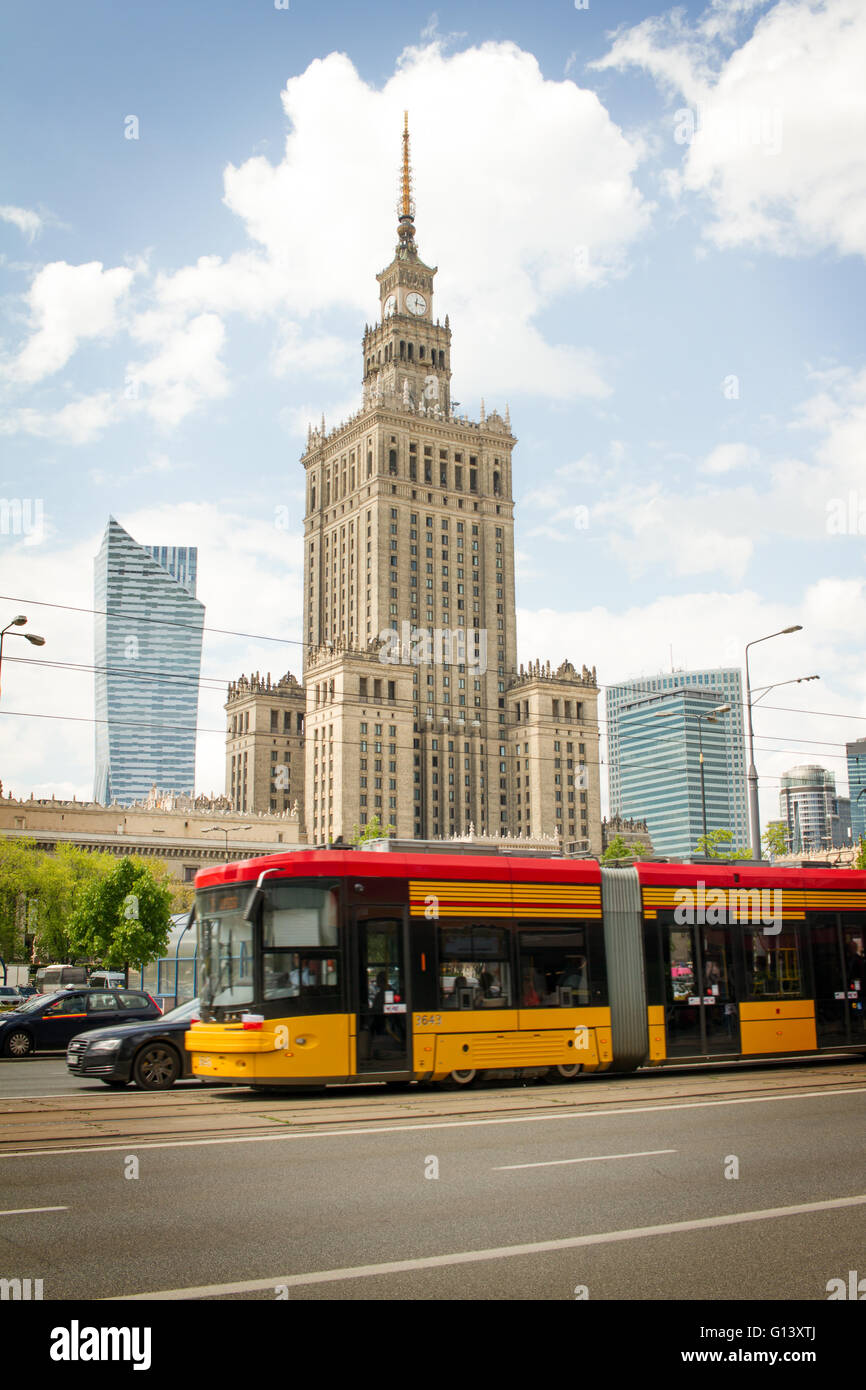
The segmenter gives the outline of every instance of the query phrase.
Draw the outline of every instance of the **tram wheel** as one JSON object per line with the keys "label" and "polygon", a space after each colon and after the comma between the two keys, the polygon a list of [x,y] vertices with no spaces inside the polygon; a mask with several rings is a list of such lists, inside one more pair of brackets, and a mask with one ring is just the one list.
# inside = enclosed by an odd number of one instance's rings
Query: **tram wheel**
{"label": "tram wheel", "polygon": [[555,1066],[548,1074],[550,1080],[557,1081],[572,1081],[578,1078],[582,1069],[581,1064],[569,1064]]}
{"label": "tram wheel", "polygon": [[465,1070],[455,1070],[450,1074],[450,1078],[457,1086],[466,1088],[475,1084],[478,1078],[478,1073],[476,1069],[469,1069]]}

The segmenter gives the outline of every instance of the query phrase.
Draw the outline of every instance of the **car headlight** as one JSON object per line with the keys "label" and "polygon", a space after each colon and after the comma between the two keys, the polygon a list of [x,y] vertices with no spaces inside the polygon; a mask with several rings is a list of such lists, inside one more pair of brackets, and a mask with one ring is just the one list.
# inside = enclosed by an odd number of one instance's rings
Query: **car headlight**
{"label": "car headlight", "polygon": [[106,1053],[117,1050],[121,1045],[122,1040],[118,1038],[107,1038],[93,1041],[86,1050],[91,1053],[100,1052]]}

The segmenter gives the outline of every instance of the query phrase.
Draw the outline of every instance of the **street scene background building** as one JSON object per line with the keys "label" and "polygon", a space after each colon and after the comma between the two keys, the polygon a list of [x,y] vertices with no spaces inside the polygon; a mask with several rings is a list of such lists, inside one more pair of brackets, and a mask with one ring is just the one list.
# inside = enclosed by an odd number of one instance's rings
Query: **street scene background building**
{"label": "street scene background building", "polygon": [[196,598],[197,553],[194,547],[145,546],[139,543],[111,516],[94,567],[95,647],[95,802],[128,805],[147,796],[154,783],[162,789],[193,795],[195,776],[195,748],[204,607]]}
{"label": "street scene background building", "polygon": [[[679,670],[619,683],[606,690],[607,745],[610,815],[644,818],[656,853],[675,857],[693,854],[704,831],[704,803],[708,830],[729,829],[736,847],[749,844],[744,753],[742,687],[741,673],[736,667],[693,671]],[[707,718],[715,708],[727,704],[731,709],[713,720]],[[701,798],[700,749],[704,754],[704,794]]]}
{"label": "street scene background building", "polygon": [[451,326],[434,315],[434,268],[421,260],[416,244],[408,140],[405,127],[397,246],[393,261],[378,275],[380,318],[363,332],[362,408],[339,427],[311,426],[305,454],[304,589],[305,786],[298,779],[298,685],[288,672],[272,693],[229,687],[226,790],[234,806],[278,807],[287,796],[302,804],[307,835],[313,843],[346,837],[376,817],[404,840],[462,835],[551,836],[583,853],[601,850],[596,669],[537,661],[518,668],[515,599],[512,452],[516,443],[508,413],[481,407],[477,421],[457,412],[451,393]]}

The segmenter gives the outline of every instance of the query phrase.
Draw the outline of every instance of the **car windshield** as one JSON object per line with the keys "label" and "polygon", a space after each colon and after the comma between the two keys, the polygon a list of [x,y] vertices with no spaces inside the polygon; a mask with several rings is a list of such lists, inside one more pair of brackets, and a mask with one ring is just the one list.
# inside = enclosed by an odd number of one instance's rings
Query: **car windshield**
{"label": "car windshield", "polygon": [[201,1006],[199,1000],[196,998],[179,1006],[163,1015],[162,1022],[170,1021],[175,1022],[185,1021],[199,1018]]}
{"label": "car windshield", "polygon": [[60,991],[49,994],[35,995],[22,1004],[13,1012],[30,1012],[64,996],[68,991]]}

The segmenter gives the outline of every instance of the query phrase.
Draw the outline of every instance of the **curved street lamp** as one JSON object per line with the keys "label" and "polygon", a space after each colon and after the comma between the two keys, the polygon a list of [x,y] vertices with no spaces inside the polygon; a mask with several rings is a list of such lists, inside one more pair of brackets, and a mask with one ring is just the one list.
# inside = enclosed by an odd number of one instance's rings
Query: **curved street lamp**
{"label": "curved street lamp", "polygon": [[[25,625],[28,621],[27,617],[23,615],[19,615],[12,620],[9,624],[0,631],[0,673],[2,673],[2,655],[4,638],[11,628]],[[34,646],[40,646],[45,645],[45,638],[36,634],[30,633],[12,633],[12,635],[23,637]]]}
{"label": "curved street lamp", "polygon": [[[749,766],[747,774],[750,835],[753,861],[761,861],[760,831],[760,819],[758,797],[758,778],[754,760],[754,743],[752,717],[752,704],[749,669],[749,648],[780,635],[786,635],[802,630],[802,625],[796,624],[745,644],[746,704],[749,753]],[[771,687],[764,688],[764,693]]]}
{"label": "curved street lamp", "polygon": [[230,832],[254,828],[250,825],[242,825],[244,826],[224,827],[213,827],[203,830],[202,833],[223,833],[225,836],[225,862],[229,863],[228,846],[228,836]]}

